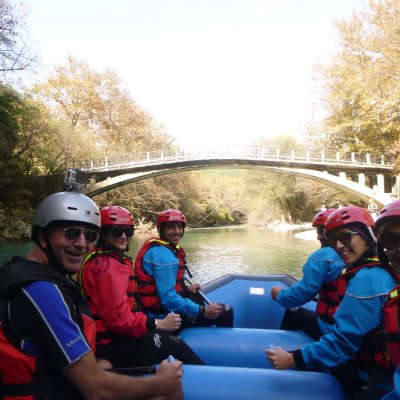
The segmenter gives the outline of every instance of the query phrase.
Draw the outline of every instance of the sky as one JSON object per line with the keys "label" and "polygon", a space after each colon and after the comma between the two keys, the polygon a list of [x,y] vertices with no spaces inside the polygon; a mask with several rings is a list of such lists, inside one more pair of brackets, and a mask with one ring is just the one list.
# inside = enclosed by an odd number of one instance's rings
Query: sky
{"label": "sky", "polygon": [[333,20],[340,18],[348,18],[352,12],[366,6],[366,0],[108,0],[22,0],[28,9],[25,19],[32,43],[46,69],[65,62],[68,54],[88,63],[91,68],[101,71],[109,68],[115,70],[134,100],[175,138],[175,143],[182,147],[210,145],[250,145],[262,138],[289,134],[301,140],[307,126],[320,118],[321,114],[317,95],[318,87],[312,83],[312,69],[317,61],[328,62],[335,50],[336,38]]}

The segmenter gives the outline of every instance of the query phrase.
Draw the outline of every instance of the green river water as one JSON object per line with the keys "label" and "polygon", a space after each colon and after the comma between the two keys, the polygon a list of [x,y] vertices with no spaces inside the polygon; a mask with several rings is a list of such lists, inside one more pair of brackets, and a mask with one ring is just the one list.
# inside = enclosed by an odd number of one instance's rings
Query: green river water
{"label": "green river water", "polygon": [[[274,230],[266,228],[251,228],[239,226],[240,227],[230,227],[195,229],[187,230],[181,244],[186,251],[188,264],[196,282],[205,283],[222,275],[230,273],[260,274],[281,273],[287,273],[299,278],[302,274],[302,267],[308,256],[314,251],[319,248],[319,244],[314,233],[307,235],[307,239],[297,237],[294,230]],[[30,241],[10,244],[0,244],[0,264],[4,263],[13,255],[24,255],[33,245]],[[150,234],[135,234],[131,243],[130,256],[135,257],[140,247]]]}

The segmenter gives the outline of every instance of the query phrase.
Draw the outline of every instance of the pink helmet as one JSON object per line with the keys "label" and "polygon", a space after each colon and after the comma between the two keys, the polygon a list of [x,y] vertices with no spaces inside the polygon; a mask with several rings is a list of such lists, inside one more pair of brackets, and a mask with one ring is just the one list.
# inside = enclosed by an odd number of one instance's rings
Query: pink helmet
{"label": "pink helmet", "polygon": [[315,227],[324,226],[325,223],[329,215],[333,213],[333,212],[337,210],[333,208],[320,212],[315,215],[313,220],[312,222],[312,226]]}
{"label": "pink helmet", "polygon": [[386,222],[388,218],[400,218],[400,200],[396,200],[383,208],[379,214],[379,215],[375,223],[377,228],[379,228]]}
{"label": "pink helmet", "polygon": [[131,213],[126,209],[122,207],[118,206],[108,206],[100,209],[101,221],[101,225],[127,225],[134,226],[135,222]]}
{"label": "pink helmet", "polygon": [[163,223],[168,222],[182,222],[184,228],[186,225],[186,219],[184,215],[178,210],[170,209],[168,209],[163,211],[158,215],[157,220],[157,229],[160,229],[160,225]]}
{"label": "pink helmet", "polygon": [[350,206],[346,207],[343,207],[335,211],[329,215],[325,223],[325,233],[327,234],[333,230],[340,227],[350,224],[358,223],[374,230],[375,228],[375,223],[371,215],[367,209],[362,208],[354,206]]}

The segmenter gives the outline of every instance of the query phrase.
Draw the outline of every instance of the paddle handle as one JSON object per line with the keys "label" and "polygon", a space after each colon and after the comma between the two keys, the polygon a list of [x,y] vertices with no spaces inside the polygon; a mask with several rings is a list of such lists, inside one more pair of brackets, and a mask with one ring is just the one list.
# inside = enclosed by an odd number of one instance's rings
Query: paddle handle
{"label": "paddle handle", "polygon": [[[198,288],[197,292],[203,299],[207,305],[211,304],[211,302],[204,293],[204,292],[199,289]],[[184,274],[184,279],[191,285],[193,284],[187,273]]]}
{"label": "paddle handle", "polygon": [[109,368],[105,370],[111,372],[121,374],[134,376],[138,375],[153,374],[155,374],[157,370],[157,366],[155,364],[154,366],[142,367],[137,367],[117,368]]}

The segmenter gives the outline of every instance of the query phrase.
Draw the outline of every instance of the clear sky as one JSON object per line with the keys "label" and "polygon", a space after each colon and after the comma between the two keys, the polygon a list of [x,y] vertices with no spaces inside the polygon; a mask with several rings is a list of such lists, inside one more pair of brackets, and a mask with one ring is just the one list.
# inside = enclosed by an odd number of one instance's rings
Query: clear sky
{"label": "clear sky", "polygon": [[23,0],[29,10],[26,20],[33,42],[44,64],[49,65],[64,63],[68,53],[98,70],[115,69],[136,102],[153,116],[181,146],[237,144],[250,144],[262,137],[290,134],[297,137],[303,134],[307,123],[319,115],[317,98],[310,82],[313,64],[318,60],[327,61],[335,45],[333,19],[351,16],[352,11],[367,5],[366,0],[108,0]]}

